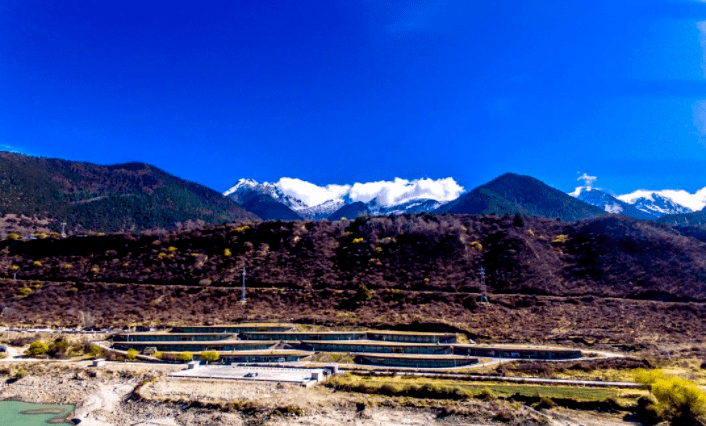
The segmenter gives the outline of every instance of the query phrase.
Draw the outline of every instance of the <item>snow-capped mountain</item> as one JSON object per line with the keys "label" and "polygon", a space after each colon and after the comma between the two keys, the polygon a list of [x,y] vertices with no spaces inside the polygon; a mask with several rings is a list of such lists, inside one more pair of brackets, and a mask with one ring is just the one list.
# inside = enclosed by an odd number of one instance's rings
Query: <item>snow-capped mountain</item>
{"label": "snow-capped mountain", "polygon": [[631,205],[640,210],[651,214],[658,217],[670,214],[677,214],[690,213],[695,210],[685,205],[685,200],[676,201],[679,199],[674,195],[684,191],[650,191],[640,190],[632,193],[619,196],[617,198],[622,201]]}
{"label": "snow-capped mountain", "polygon": [[[315,220],[326,218],[343,207],[356,202],[365,203],[368,214],[379,215],[429,212],[433,211],[443,204],[456,198],[464,191],[452,178],[433,180],[429,179],[407,180],[398,178],[393,181],[358,183],[351,185],[335,185],[319,186],[299,179],[283,178],[274,183],[260,183],[252,179],[240,179],[236,185],[224,192],[225,196],[229,197],[242,204],[254,199],[254,194],[265,195],[289,208],[298,215],[306,219]],[[278,217],[268,217],[268,219],[278,219]]]}
{"label": "snow-capped mountain", "polygon": [[612,214],[620,214],[637,219],[650,220],[655,220],[658,216],[652,213],[641,210],[637,207],[620,200],[606,192],[592,187],[577,187],[575,191],[569,194],[574,197],[589,204],[602,208],[606,212]]}

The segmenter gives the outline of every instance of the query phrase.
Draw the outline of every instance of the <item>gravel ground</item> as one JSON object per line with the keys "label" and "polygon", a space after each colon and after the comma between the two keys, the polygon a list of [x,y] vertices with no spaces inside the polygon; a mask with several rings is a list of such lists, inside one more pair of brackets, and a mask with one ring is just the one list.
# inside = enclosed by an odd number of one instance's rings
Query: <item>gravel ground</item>
{"label": "gravel ground", "polygon": [[[394,406],[393,401],[383,398],[370,398],[364,395],[339,392],[320,387],[306,388],[289,384],[246,382],[218,380],[199,380],[164,377],[166,373],[180,367],[156,367],[144,364],[122,364],[112,363],[98,369],[85,367],[85,363],[27,363],[22,366],[31,374],[17,381],[0,379],[0,399],[14,398],[30,402],[72,404],[76,405],[75,416],[81,418],[81,426],[203,426],[224,425],[247,426],[319,426],[342,425],[369,426],[437,426],[456,425],[483,426],[503,424],[508,426],[533,425],[562,426],[626,426],[631,424],[611,416],[562,410],[551,410],[548,415],[523,407],[511,407],[508,403],[471,400],[462,404],[471,414],[467,416],[438,417],[438,410]],[[209,408],[195,408],[186,402],[194,401],[204,404],[229,404],[237,406],[229,411]],[[273,414],[273,409],[289,406],[301,411],[300,415],[285,415]],[[511,412],[511,420],[501,422],[492,420],[498,412]],[[13,363],[8,373],[13,374],[21,365]],[[250,408],[248,415],[237,410],[245,406]],[[142,399],[132,396],[136,386]]]}

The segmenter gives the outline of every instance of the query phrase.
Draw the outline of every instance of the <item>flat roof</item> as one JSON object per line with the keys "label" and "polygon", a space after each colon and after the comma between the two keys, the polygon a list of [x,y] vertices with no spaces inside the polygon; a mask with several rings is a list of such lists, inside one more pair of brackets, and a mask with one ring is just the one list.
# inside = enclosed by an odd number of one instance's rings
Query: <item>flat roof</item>
{"label": "flat roof", "polygon": [[407,342],[394,342],[375,340],[353,340],[355,341],[343,340],[325,341],[317,340],[310,340],[306,341],[302,341],[303,344],[317,344],[321,345],[325,344],[332,345],[365,346],[390,346],[413,347],[444,347],[451,348],[452,344],[421,343]]}
{"label": "flat roof", "polygon": [[[219,355],[224,356],[230,355],[247,356],[276,356],[280,355],[284,356],[288,355],[299,356],[308,356],[313,354],[314,352],[303,351],[295,350],[278,350],[274,351],[270,350],[257,350],[255,351],[219,351]],[[177,355],[182,352],[171,352],[167,351],[162,353]]]}
{"label": "flat roof", "polygon": [[115,342],[119,344],[142,345],[146,346],[163,345],[201,345],[205,346],[212,345],[250,345],[255,344],[270,345],[274,345],[278,344],[278,341],[268,340],[261,341],[251,340],[221,340],[217,341],[170,341],[148,342]]}
{"label": "flat roof", "polygon": [[352,335],[367,334],[367,331],[343,331],[339,332],[333,331],[313,331],[309,332],[305,331],[265,331],[261,332],[256,331],[252,332],[245,332],[241,334],[253,334],[274,335],[278,335],[282,334],[287,335]]}
{"label": "flat roof", "polygon": [[205,335],[212,336],[231,336],[235,333],[188,333],[176,332],[160,331],[155,332],[126,332],[112,333],[115,335],[125,336],[129,335],[150,336],[161,336],[165,335],[176,336],[189,336],[196,335],[201,336]]}
{"label": "flat roof", "polygon": [[236,324],[231,324],[209,325],[186,325],[174,326],[171,328],[184,328],[188,327],[193,328],[208,328],[237,327],[294,327],[294,324],[282,323],[240,323]]}
{"label": "flat roof", "polygon": [[364,354],[355,354],[358,356],[363,357],[386,358],[402,359],[406,359],[435,360],[463,360],[476,359],[478,358],[459,355],[433,355],[419,354],[421,355],[413,354],[387,354],[366,353]]}
{"label": "flat roof", "polygon": [[200,366],[199,368],[183,370],[169,374],[170,377],[187,378],[216,379],[225,379],[249,381],[259,381],[278,382],[302,384],[303,383],[313,383],[312,379],[312,373],[317,373],[321,376],[323,376],[324,369],[287,368],[267,367],[247,367],[214,365],[216,366]]}
{"label": "flat roof", "polygon": [[401,335],[408,335],[431,336],[456,336],[456,333],[441,333],[425,332],[403,331],[389,331],[385,330],[383,331],[373,330],[369,330],[366,332],[373,334]]}
{"label": "flat roof", "polygon": [[495,345],[481,344],[454,344],[455,347],[464,348],[498,349],[499,350],[535,350],[558,351],[581,351],[581,349],[571,348],[567,348],[548,346],[531,345],[509,344],[499,344]]}

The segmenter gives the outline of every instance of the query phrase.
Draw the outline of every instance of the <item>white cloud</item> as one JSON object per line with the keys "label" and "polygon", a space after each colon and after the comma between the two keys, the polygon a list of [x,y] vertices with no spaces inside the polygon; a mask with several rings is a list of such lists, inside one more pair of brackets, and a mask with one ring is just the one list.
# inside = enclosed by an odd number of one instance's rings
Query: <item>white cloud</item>
{"label": "white cloud", "polygon": [[632,204],[639,198],[644,198],[654,200],[653,195],[655,194],[660,195],[669,199],[680,205],[687,207],[694,211],[699,211],[706,207],[706,186],[692,194],[684,190],[661,190],[657,191],[645,190],[638,190],[631,193],[616,197],[622,201]]}
{"label": "white cloud", "polygon": [[582,180],[584,181],[584,185],[590,190],[597,178],[596,176],[590,176],[586,174],[588,173],[584,173],[583,175],[578,177],[577,180]]}
{"label": "white cloud", "polygon": [[352,201],[368,202],[374,199],[381,205],[386,207],[420,199],[431,199],[442,202],[447,202],[455,199],[465,190],[451,177],[435,180],[430,178],[410,180],[396,178],[392,181],[382,181],[363,183],[356,183],[352,185],[332,185],[320,186],[303,180],[291,178],[281,178],[275,185],[285,194],[300,200],[308,206],[312,207],[333,199],[349,196]]}
{"label": "white cloud", "polygon": [[450,178],[434,180],[429,178],[423,179],[409,180],[397,178],[393,181],[383,181],[364,183],[357,183],[353,185],[349,194],[352,200],[366,202],[376,199],[381,206],[390,206],[404,203],[409,201],[421,199],[431,199],[442,202],[446,202],[456,199],[465,190],[454,179]]}
{"label": "white cloud", "polygon": [[324,186],[319,186],[309,182],[294,178],[289,178],[283,177],[275,185],[285,194],[300,200],[308,206],[316,206],[329,200],[339,198],[345,196],[352,186],[348,185],[337,185],[333,184]]}

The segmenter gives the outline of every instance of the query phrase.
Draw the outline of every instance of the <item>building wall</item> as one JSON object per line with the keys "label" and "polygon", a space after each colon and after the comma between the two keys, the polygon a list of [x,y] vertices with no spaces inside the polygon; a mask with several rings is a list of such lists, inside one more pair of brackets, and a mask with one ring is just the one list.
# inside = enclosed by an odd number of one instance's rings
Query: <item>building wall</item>
{"label": "building wall", "polygon": [[425,359],[421,358],[417,359],[403,358],[394,358],[378,357],[366,355],[358,355],[355,359],[355,363],[362,364],[388,366],[406,367],[415,368],[448,368],[467,365],[472,365],[478,362],[477,358],[454,359]]}
{"label": "building wall", "polygon": [[452,353],[452,348],[448,345],[413,346],[401,345],[377,345],[373,344],[347,345],[325,342],[309,342],[303,342],[303,347],[310,347],[317,351],[340,352],[357,352],[380,353],[400,353],[423,354],[448,354]]}
{"label": "building wall", "polygon": [[566,350],[558,349],[554,350],[548,349],[512,349],[504,348],[461,346],[454,347],[454,354],[488,357],[523,359],[575,359],[583,357],[581,350]]}

